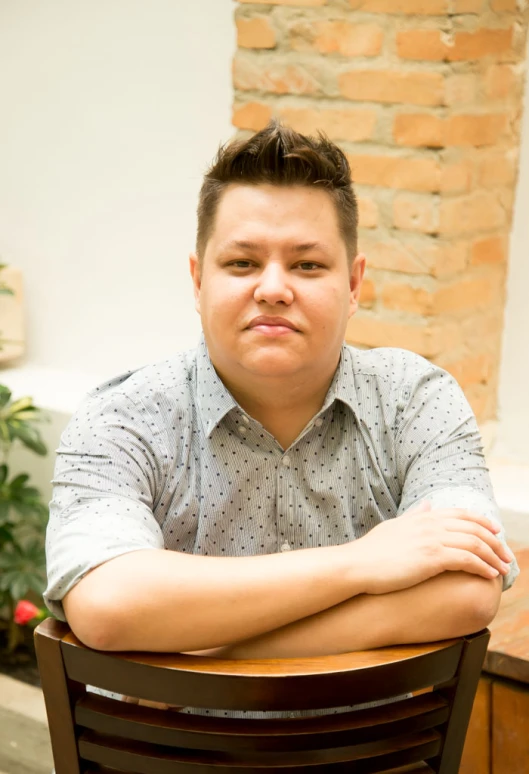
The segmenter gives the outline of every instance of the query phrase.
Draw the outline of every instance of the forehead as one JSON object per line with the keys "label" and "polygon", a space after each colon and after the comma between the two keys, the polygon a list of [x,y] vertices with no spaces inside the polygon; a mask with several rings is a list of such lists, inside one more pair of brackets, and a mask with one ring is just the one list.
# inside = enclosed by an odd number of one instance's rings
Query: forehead
{"label": "forehead", "polygon": [[217,209],[211,241],[218,245],[233,238],[251,238],[298,239],[301,235],[304,241],[317,241],[323,238],[327,241],[340,239],[338,216],[334,202],[330,195],[323,189],[305,186],[284,186],[264,185],[230,185],[222,195]]}

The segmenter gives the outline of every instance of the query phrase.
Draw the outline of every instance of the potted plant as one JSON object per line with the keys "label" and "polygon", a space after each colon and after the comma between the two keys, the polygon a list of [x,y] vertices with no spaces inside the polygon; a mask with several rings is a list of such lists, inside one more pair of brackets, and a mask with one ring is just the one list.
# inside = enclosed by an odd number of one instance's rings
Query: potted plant
{"label": "potted plant", "polygon": [[11,656],[24,639],[24,635],[15,619],[15,609],[18,602],[29,594],[33,603],[41,604],[46,582],[45,557],[45,534],[48,517],[48,507],[43,503],[40,491],[30,485],[28,473],[21,473],[11,476],[8,464],[8,456],[14,442],[18,441],[38,455],[46,455],[47,449],[35,424],[46,419],[46,415],[33,404],[32,398],[26,397],[11,401],[11,392],[6,386],[0,384],[0,628],[4,632],[3,655]]}
{"label": "potted plant", "polygon": [[[42,596],[46,583],[45,556],[45,534],[49,510],[42,500],[40,491],[29,484],[30,476],[26,473],[11,474],[8,463],[9,454],[14,443],[19,442],[38,455],[45,455],[47,450],[36,424],[49,419],[47,414],[34,405],[32,397],[23,397],[12,401],[12,392],[7,386],[0,384],[0,658],[3,664],[16,663],[16,650],[28,640],[32,649],[32,637],[27,637],[22,626],[32,619],[35,623],[47,614],[43,612]],[[13,291],[0,281],[0,295],[13,295]],[[27,596],[26,607],[16,605]],[[0,351],[6,342],[0,333]],[[0,272],[5,266],[0,263]],[[28,606],[34,604],[34,610]]]}

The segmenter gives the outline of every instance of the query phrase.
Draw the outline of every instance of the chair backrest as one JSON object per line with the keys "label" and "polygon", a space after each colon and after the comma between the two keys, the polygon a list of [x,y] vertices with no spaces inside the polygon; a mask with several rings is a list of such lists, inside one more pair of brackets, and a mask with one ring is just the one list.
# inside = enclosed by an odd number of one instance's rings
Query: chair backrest
{"label": "chair backrest", "polygon": [[[94,651],[77,640],[67,625],[49,617],[35,629],[35,643],[57,774],[116,774],[116,770],[136,774],[218,774],[308,771],[369,773],[394,772],[457,774],[473,701],[490,634],[487,630],[464,638],[416,646],[405,646],[315,658],[232,661],[175,654]],[[228,710],[308,710],[349,706],[414,693],[412,697],[373,708],[320,716],[255,720],[210,717],[146,708],[87,692],[86,685],[140,698],[180,706]]]}

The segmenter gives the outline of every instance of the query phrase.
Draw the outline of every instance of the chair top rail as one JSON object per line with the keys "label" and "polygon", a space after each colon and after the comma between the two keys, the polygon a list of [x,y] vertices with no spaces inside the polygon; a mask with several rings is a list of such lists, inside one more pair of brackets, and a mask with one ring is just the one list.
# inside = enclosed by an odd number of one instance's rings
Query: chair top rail
{"label": "chair top rail", "polygon": [[[181,654],[121,651],[106,652],[128,662],[146,665],[157,668],[213,675],[222,675],[256,677],[310,676],[320,674],[328,675],[393,664],[461,646],[460,639],[451,639],[432,643],[416,645],[406,645],[317,657],[278,659],[259,659],[231,660]],[[79,641],[73,632],[69,633],[61,639],[64,646],[72,646],[85,650],[92,650]]]}

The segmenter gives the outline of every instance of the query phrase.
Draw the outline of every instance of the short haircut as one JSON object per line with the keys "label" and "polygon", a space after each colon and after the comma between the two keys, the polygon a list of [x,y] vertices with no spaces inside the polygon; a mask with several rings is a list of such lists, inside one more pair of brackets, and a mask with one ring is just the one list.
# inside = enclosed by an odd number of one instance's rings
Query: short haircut
{"label": "short haircut", "polygon": [[346,246],[349,264],[357,253],[358,206],[352,184],[350,168],[346,157],[341,149],[320,131],[317,138],[303,135],[273,119],[264,129],[256,133],[248,139],[231,141],[221,146],[212,164],[205,174],[199,197],[197,213],[198,217],[196,251],[201,262],[208,242],[213,231],[216,213],[223,193],[231,184],[253,185],[270,184],[284,187],[291,186],[313,186],[327,190],[336,207],[340,231]]}

